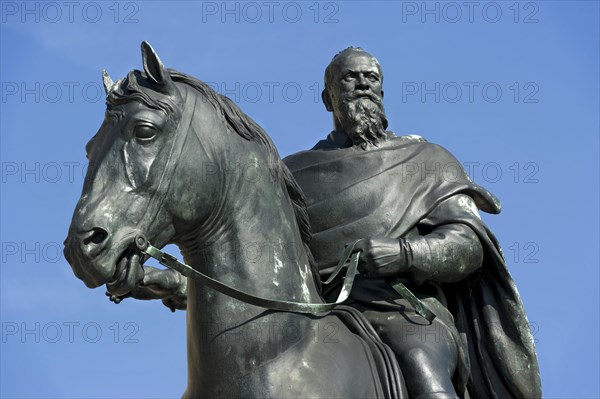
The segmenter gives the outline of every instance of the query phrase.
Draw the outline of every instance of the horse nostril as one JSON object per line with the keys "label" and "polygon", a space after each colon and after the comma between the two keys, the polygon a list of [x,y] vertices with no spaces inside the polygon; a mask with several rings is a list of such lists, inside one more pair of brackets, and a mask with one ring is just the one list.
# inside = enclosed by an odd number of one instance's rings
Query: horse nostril
{"label": "horse nostril", "polygon": [[89,246],[91,244],[97,245],[103,243],[107,239],[108,235],[107,231],[101,228],[96,227],[90,231],[85,234],[82,241],[85,246]]}

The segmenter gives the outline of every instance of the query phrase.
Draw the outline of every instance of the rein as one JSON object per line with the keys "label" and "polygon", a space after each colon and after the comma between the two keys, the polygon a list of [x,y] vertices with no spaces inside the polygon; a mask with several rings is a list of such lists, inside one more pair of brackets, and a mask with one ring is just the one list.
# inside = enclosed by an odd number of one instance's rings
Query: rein
{"label": "rein", "polygon": [[330,283],[337,274],[341,271],[348,260],[350,261],[341,291],[335,302],[329,303],[306,303],[269,299],[253,295],[237,289],[212,278],[188,265],[181,262],[175,257],[152,246],[144,236],[138,235],[135,240],[136,247],[143,253],[157,260],[160,264],[177,271],[185,276],[194,278],[204,285],[224,294],[249,304],[256,306],[278,311],[313,314],[322,314],[330,311],[348,299],[356,275],[360,251],[352,253],[358,240],[353,242],[345,248],[341,258],[334,272],[325,284]]}
{"label": "rein", "polygon": [[[272,310],[297,313],[312,314],[316,315],[326,313],[330,311],[347,300],[351,291],[357,272],[358,261],[361,251],[353,252],[358,240],[354,241],[346,246],[335,269],[329,278],[323,284],[330,284],[344,267],[347,261],[350,260],[341,290],[335,302],[327,303],[305,303],[270,299],[253,295],[237,289],[210,277],[188,265],[181,262],[175,257],[151,245],[144,236],[138,235],[135,240],[136,247],[143,253],[157,260],[161,264],[180,273],[186,277],[194,278],[204,285],[231,297],[252,305]],[[400,280],[391,281],[392,288],[411,304],[417,313],[426,319],[431,323],[436,315],[407,288]]]}

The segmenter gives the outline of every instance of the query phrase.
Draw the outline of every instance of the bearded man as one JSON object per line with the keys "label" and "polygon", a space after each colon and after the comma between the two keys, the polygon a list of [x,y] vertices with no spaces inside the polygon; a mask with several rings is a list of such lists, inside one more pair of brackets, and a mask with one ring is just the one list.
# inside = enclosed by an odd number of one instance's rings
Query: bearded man
{"label": "bearded man", "polygon": [[[363,313],[395,353],[411,398],[541,398],[539,372],[533,341],[519,295],[508,272],[498,242],[480,218],[478,210],[499,214],[501,204],[493,195],[470,180],[459,162],[444,149],[417,136],[396,136],[386,129],[388,125],[383,106],[383,74],[379,63],[373,56],[359,48],[348,48],[335,56],[325,71],[325,86],[322,97],[326,110],[333,113],[334,130],[310,150],[291,155],[284,160],[304,192],[313,234],[311,249],[324,279],[331,273],[346,243],[359,239],[356,249],[361,251],[358,277],[351,294],[349,304]],[[324,289],[325,300],[335,299],[339,284]]]}

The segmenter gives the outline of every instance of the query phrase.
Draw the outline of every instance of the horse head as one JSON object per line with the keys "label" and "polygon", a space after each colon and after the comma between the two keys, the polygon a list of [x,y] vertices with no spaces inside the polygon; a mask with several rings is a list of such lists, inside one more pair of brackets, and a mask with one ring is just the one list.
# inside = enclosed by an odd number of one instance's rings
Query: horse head
{"label": "horse head", "polygon": [[[107,96],[107,107],[104,121],[96,134],[85,147],[89,163],[81,197],[76,207],[65,243],[64,253],[76,276],[92,289],[108,282],[109,291],[116,295],[126,295],[143,277],[139,253],[135,249],[134,240],[137,234],[145,235],[155,246],[163,246],[171,242],[175,234],[185,229],[188,224],[196,224],[207,212],[200,207],[196,208],[189,204],[207,203],[198,197],[208,192],[209,181],[204,181],[203,190],[189,190],[193,173],[180,158],[185,147],[193,152],[196,140],[185,141],[196,106],[195,98],[189,97],[186,86],[175,82],[150,45],[144,41],[141,46],[144,71],[132,70],[126,78],[113,83],[104,71],[104,84]],[[215,121],[205,117],[205,124],[208,130]]]}

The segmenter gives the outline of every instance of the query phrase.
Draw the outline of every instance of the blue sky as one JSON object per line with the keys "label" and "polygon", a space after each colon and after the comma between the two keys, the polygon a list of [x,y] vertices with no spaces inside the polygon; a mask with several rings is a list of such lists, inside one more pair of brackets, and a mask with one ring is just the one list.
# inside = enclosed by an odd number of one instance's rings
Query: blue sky
{"label": "blue sky", "polygon": [[171,313],[159,303],[126,300],[117,307],[106,299],[103,289],[89,290],[74,275],[60,252],[81,188],[86,165],[84,146],[100,125],[105,111],[99,71],[105,67],[116,81],[131,69],[141,69],[140,41],[149,40],[167,66],[198,77],[232,98],[271,135],[282,156],[308,148],[331,131],[331,118],[319,100],[324,70],[333,55],[349,45],[361,46],[378,58],[384,70],[385,105],[391,129],[398,134],[418,134],[449,149],[467,168],[472,178],[499,197],[504,207],[499,216],[483,215],[502,245],[511,272],[522,296],[537,346],[545,398],[599,398],[599,172],[599,3],[595,1],[465,2],[360,1],[344,2],[171,2],[162,1],[118,2],[2,2],[0,47],[2,199],[0,293],[2,322],[0,397],[17,398],[180,397],[186,384],[185,312]]}

